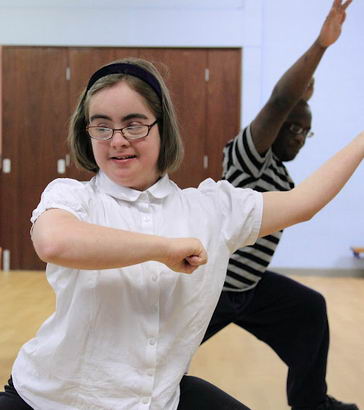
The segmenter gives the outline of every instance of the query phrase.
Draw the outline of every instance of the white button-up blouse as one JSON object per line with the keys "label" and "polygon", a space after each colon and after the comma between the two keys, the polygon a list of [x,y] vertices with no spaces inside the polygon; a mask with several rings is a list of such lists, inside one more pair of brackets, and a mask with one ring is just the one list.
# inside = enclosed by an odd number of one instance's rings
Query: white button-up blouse
{"label": "white button-up blouse", "polygon": [[[179,400],[179,383],[202,339],[219,297],[223,284],[229,257],[236,249],[255,242],[260,228],[262,213],[262,194],[251,190],[235,188],[226,181],[215,182],[210,179],[203,182],[199,187],[181,190],[166,175],[144,192],[119,186],[101,172],[87,183],[69,179],[58,179],[50,183],[43,193],[40,204],[32,213],[33,224],[41,213],[50,208],[64,209],[83,221],[115,228],[170,237],[198,237],[208,251],[208,263],[200,267],[191,275],[174,272],[161,263],[151,261],[119,269],[91,270],[79,270],[48,264],[46,271],[47,278],[56,295],[56,310],[43,324],[35,337],[22,347],[15,361],[12,372],[15,387],[22,398],[36,410],[78,410],[82,409],[125,410],[131,409],[176,410]],[[126,246],[119,252],[129,252]]]}

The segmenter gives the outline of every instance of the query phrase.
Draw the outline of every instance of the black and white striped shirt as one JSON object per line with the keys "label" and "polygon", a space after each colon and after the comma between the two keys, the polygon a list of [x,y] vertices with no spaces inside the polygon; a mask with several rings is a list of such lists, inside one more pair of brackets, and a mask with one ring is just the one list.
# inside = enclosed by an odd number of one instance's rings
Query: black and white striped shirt
{"label": "black and white striped shirt", "polygon": [[[248,126],[224,147],[223,177],[236,187],[249,188],[262,192],[269,191],[286,191],[293,188],[294,184],[286,168],[283,164],[273,153],[271,149],[263,156],[258,153],[254,145],[251,135],[250,126]],[[238,250],[234,253],[230,259],[225,282],[223,290],[232,291],[243,291],[254,287],[262,277],[270,262],[281,237],[282,231],[280,231],[258,239],[254,245],[245,247]]]}

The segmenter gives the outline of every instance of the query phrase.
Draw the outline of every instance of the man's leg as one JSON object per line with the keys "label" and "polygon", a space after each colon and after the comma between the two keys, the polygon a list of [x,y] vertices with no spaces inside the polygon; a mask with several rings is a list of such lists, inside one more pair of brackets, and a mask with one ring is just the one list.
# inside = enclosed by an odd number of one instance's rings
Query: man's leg
{"label": "man's leg", "polygon": [[0,410],[33,410],[18,394],[12,383],[12,378],[10,378],[7,385],[5,387],[4,392],[0,392]]}
{"label": "man's leg", "polygon": [[[237,308],[239,308],[240,304],[236,305],[235,298],[237,296],[237,292],[221,292],[220,298],[216,307],[213,315],[211,319],[202,343],[209,339],[211,337],[232,322],[234,322],[238,317],[239,310],[238,312]],[[240,297],[247,298],[248,292],[244,292],[244,296],[239,292]]]}
{"label": "man's leg", "polygon": [[180,385],[180,402],[177,410],[248,410],[250,409],[234,398],[210,383],[197,377],[185,375],[182,379]]}
{"label": "man's leg", "polygon": [[288,401],[291,406],[309,406],[314,407],[325,400],[327,388],[325,380],[327,359],[329,343],[329,331],[325,300],[321,294],[287,277],[267,271],[254,290],[254,296],[248,305],[243,304],[241,310],[239,319],[234,322],[245,329],[270,346],[288,366],[287,391]]}

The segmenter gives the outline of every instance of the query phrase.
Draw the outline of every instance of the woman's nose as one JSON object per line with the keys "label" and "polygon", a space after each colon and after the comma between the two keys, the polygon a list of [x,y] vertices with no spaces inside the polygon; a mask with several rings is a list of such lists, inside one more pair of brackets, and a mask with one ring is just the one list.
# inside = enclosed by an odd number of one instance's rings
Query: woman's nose
{"label": "woman's nose", "polygon": [[111,140],[111,144],[113,147],[128,146],[130,145],[130,143],[124,136],[121,130],[115,130],[113,136]]}

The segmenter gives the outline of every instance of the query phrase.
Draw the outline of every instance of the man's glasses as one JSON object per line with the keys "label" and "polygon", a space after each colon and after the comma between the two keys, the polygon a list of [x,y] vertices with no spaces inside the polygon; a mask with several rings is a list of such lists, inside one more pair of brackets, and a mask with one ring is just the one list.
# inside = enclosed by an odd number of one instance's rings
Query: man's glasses
{"label": "man's glasses", "polygon": [[109,127],[98,126],[94,126],[90,125],[86,127],[86,129],[90,137],[96,140],[103,141],[110,140],[113,136],[116,131],[120,131],[123,137],[129,141],[131,140],[135,140],[146,137],[149,133],[151,128],[156,124],[157,124],[158,120],[155,121],[155,122],[149,125],[143,125],[145,124],[137,125],[133,125],[118,129],[109,128]]}
{"label": "man's glasses", "polygon": [[310,128],[304,128],[297,124],[287,122],[286,124],[288,129],[292,134],[297,135],[302,135],[308,138],[312,137],[314,134],[315,133],[311,131]]}

